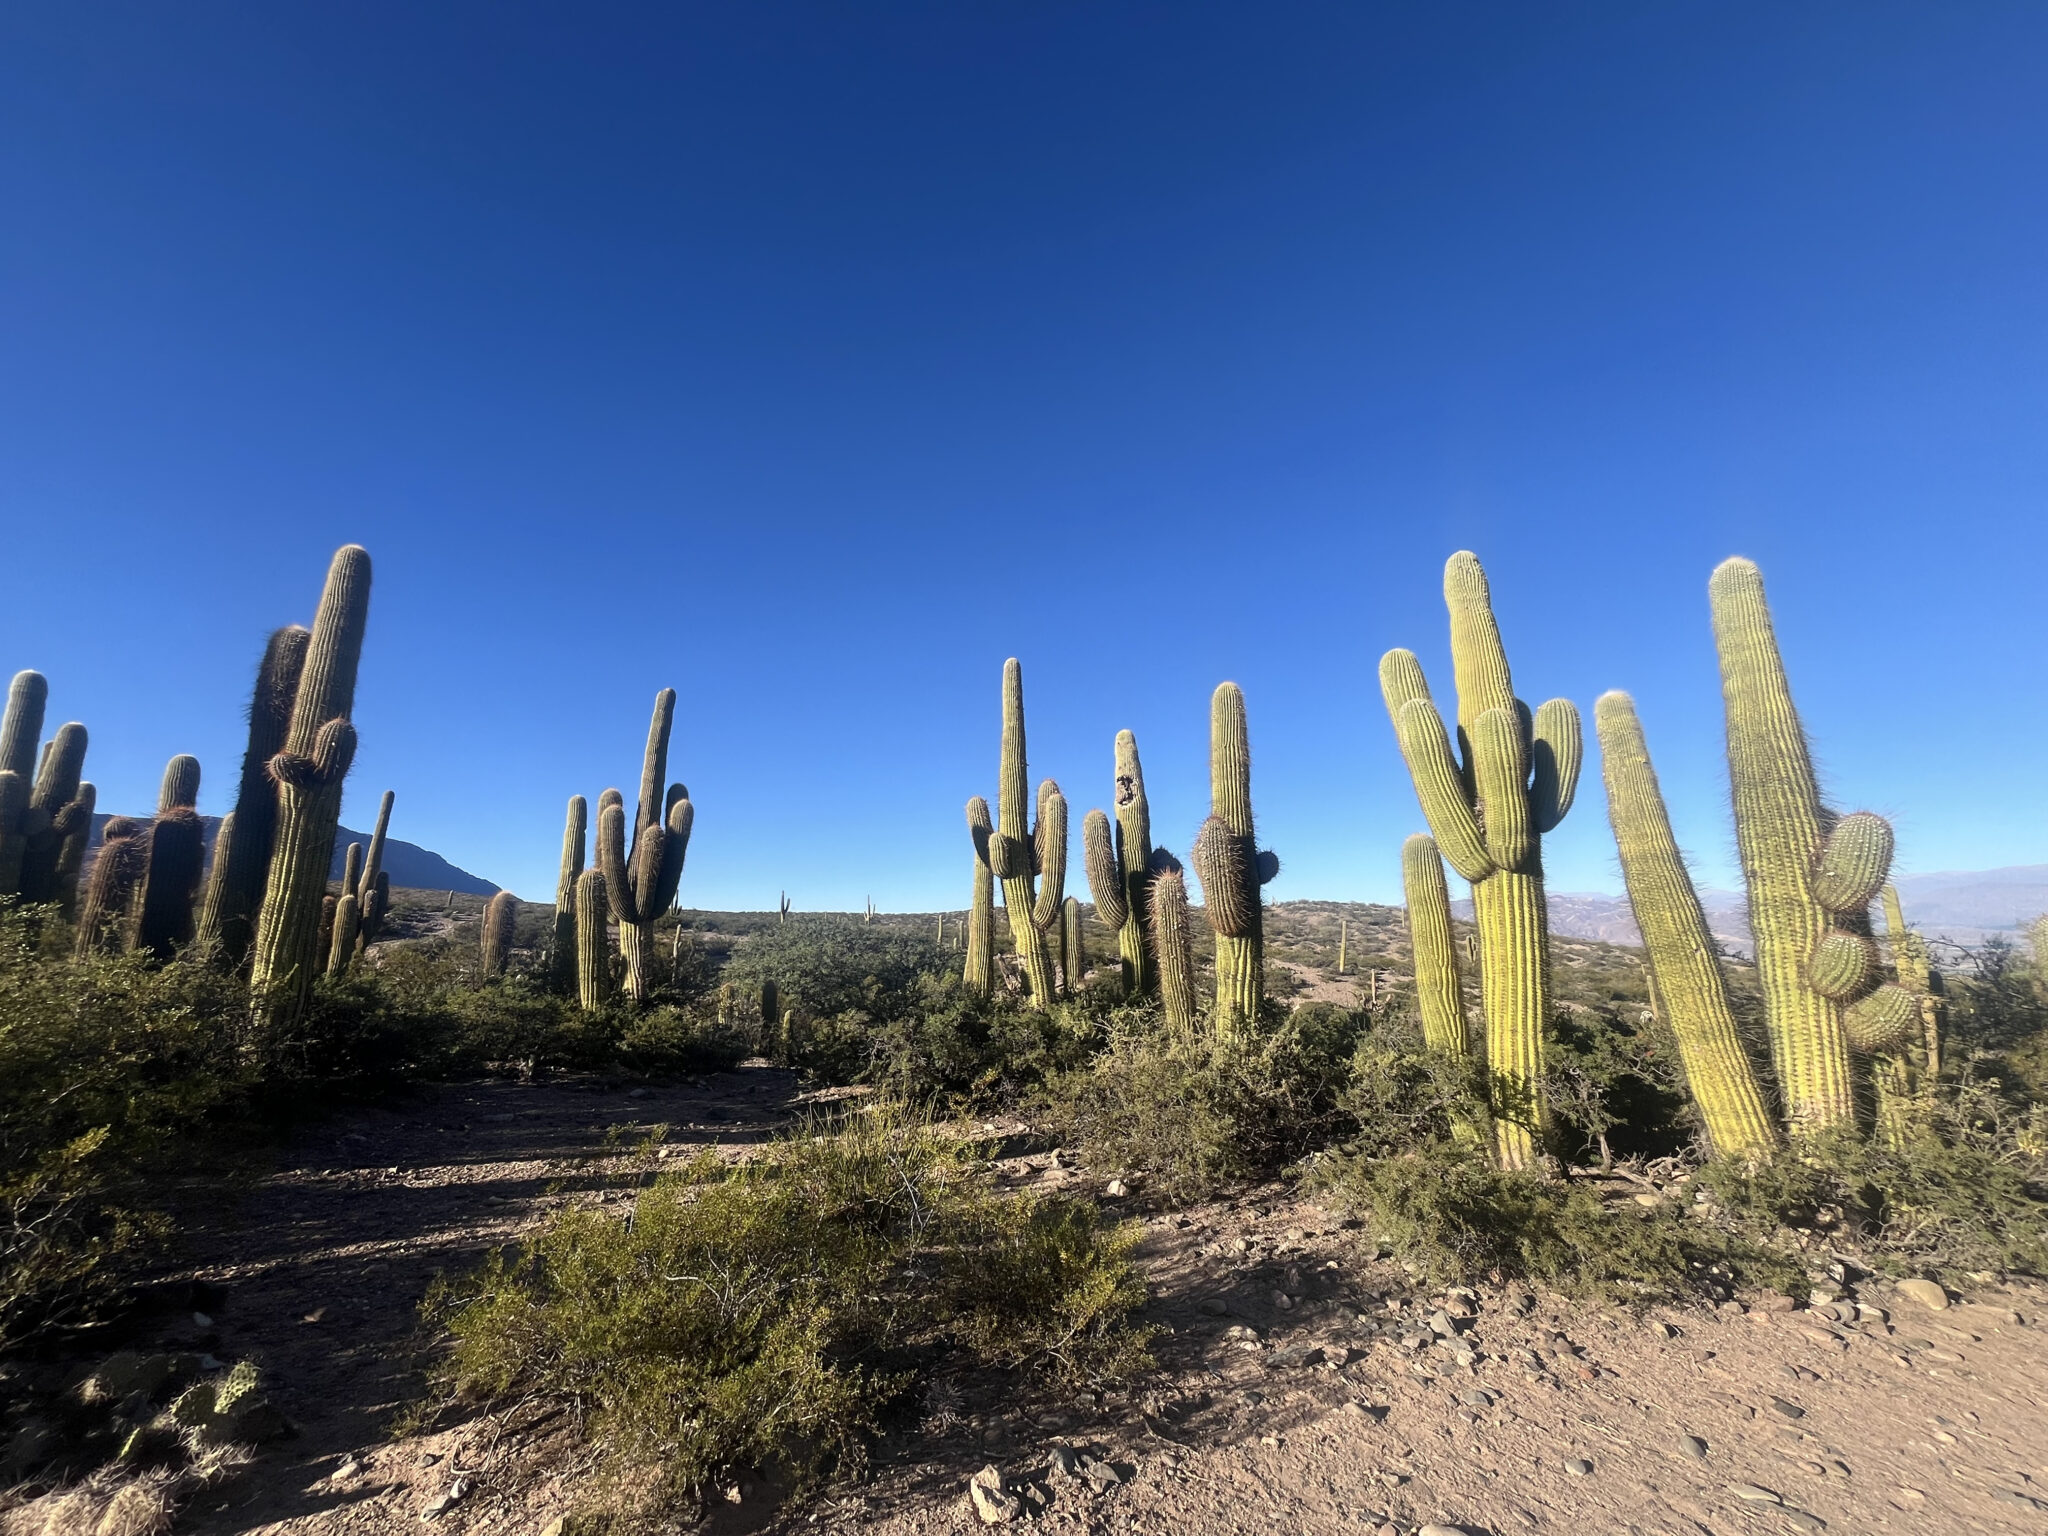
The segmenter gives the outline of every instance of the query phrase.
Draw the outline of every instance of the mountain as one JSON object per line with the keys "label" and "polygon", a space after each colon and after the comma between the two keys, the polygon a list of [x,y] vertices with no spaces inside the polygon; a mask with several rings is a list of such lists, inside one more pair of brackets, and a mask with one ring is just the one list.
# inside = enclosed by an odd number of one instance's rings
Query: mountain
{"label": "mountain", "polygon": [[[2048,909],[2048,864],[1979,871],[1955,871],[1899,876],[1895,881],[1908,924],[1928,937],[1963,946],[1978,947],[1997,934],[2012,938]],[[1561,936],[1639,945],[1640,937],[1626,898],[1603,894],[1549,892],[1548,903],[1551,929]],[[1744,894],[1710,887],[1699,891],[1711,931],[1730,952],[1748,956],[1752,947]],[[1453,903],[1455,915],[1470,920],[1471,903],[1464,901]]]}
{"label": "mountain", "polygon": [[[501,888],[450,863],[440,855],[404,840],[386,837],[381,866],[389,872],[392,886],[487,896],[494,894]],[[362,843],[366,853],[371,835],[343,827],[338,830],[330,878],[338,880],[342,876],[348,843]],[[209,854],[221,819],[204,816],[206,844]],[[95,814],[91,848],[97,850],[108,814]]]}

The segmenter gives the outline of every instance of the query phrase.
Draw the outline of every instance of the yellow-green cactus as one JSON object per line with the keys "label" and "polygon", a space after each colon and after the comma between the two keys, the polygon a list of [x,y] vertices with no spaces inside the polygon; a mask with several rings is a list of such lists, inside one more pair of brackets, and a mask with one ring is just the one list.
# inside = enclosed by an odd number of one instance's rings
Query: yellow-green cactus
{"label": "yellow-green cactus", "polygon": [[1892,839],[1888,823],[1866,812],[1839,817],[1823,807],[1804,732],[1793,704],[1758,567],[1738,557],[1715,569],[1709,594],[1721,671],[1737,836],[1778,1084],[1788,1119],[1797,1133],[1817,1133],[1854,1125],[1850,1049],[1884,1052],[1904,1041],[1919,1019],[1918,1001],[1898,986],[1877,983],[1868,914],[1890,863]]}
{"label": "yellow-green cactus", "polygon": [[1754,1155],[1772,1147],[1776,1135],[1757,1076],[1737,1032],[1716,945],[1675,838],[1633,700],[1617,690],[1601,696],[1595,710],[1609,813],[1631,906],[1641,934],[1658,1011],[1675,1035],[1688,1084],[1714,1151],[1724,1155]]}
{"label": "yellow-green cactus", "polygon": [[[1013,657],[1004,663],[997,819],[988,839],[988,859],[994,878],[1000,882],[1010,930],[1024,969],[1029,1003],[1044,1008],[1056,997],[1056,981],[1047,928],[1057,920],[1064,894],[1065,802],[1050,779],[1041,786],[1038,799],[1039,821],[1035,828],[1029,824],[1028,770],[1020,662]],[[1048,813],[1057,820],[1057,839],[1048,823]],[[1036,883],[1041,870],[1047,877],[1043,892]]]}
{"label": "yellow-green cactus", "polygon": [[1278,857],[1256,847],[1251,800],[1248,728],[1243,693],[1234,682],[1220,684],[1212,697],[1210,752],[1212,808],[1195,841],[1193,859],[1216,944],[1216,1003],[1211,1023],[1220,1033],[1236,1033],[1256,1025],[1263,997],[1263,903],[1260,888],[1278,875]]}
{"label": "yellow-green cactus", "polygon": [[1402,852],[1404,895],[1419,1008],[1426,1045],[1432,1050],[1462,1058],[1471,1054],[1447,885],[1436,844],[1425,834],[1415,834],[1405,841]]}
{"label": "yellow-green cactus", "polygon": [[1387,652],[1380,667],[1381,688],[1421,803],[1441,855],[1473,885],[1488,1069],[1493,1084],[1496,1154],[1504,1168],[1529,1164],[1547,1118],[1538,1090],[1549,1009],[1547,918],[1544,902],[1541,837],[1562,821],[1574,797],[1582,752],[1578,713],[1569,700],[1551,699],[1531,714],[1515,696],[1483,569],[1474,555],[1460,550],[1446,563],[1445,582],[1456,690],[1459,752],[1455,752],[1414,653],[1400,649]]}
{"label": "yellow-green cactus", "polygon": [[1185,875],[1179,862],[1162,848],[1153,850],[1148,911],[1151,934],[1151,952],[1157,961],[1162,1008],[1169,1028],[1181,1034],[1191,1034],[1196,1025],[1197,1005]]}
{"label": "yellow-green cactus", "polygon": [[559,867],[551,965],[554,986],[557,991],[566,994],[574,992],[578,984],[576,897],[577,887],[585,865],[588,806],[585,797],[574,794],[568,799]]}
{"label": "yellow-green cactus", "polygon": [[631,841],[627,839],[622,794],[608,788],[601,797],[596,852],[612,917],[617,919],[627,995],[637,1002],[651,996],[653,927],[674,900],[683,869],[694,819],[694,807],[683,784],[673,783],[663,790],[676,695],[672,688],[658,693],[649,728]]}
{"label": "yellow-green cactus", "polygon": [[605,876],[600,868],[591,867],[584,870],[577,880],[575,907],[577,941],[578,995],[581,1008],[587,1012],[599,1012],[610,999],[612,988],[612,963],[609,936],[610,907],[605,887]]}
{"label": "yellow-green cactus", "polygon": [[989,850],[993,827],[988,804],[982,796],[974,796],[967,802],[966,816],[974,857],[971,903],[967,915],[966,952],[963,979],[969,992],[985,998],[994,992],[995,978],[993,951],[994,913],[994,876],[990,865]]}

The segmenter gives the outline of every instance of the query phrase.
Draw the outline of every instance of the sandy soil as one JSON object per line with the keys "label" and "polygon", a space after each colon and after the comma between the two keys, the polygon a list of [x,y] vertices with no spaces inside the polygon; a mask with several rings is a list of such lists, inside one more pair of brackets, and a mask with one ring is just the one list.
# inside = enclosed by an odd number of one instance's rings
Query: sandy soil
{"label": "sandy soil", "polygon": [[[1664,1311],[1644,1320],[1509,1289],[1443,1296],[1418,1289],[1351,1226],[1280,1192],[1142,1219],[1162,1372],[1127,1394],[1022,1400],[1001,1382],[935,1382],[914,1427],[881,1447],[870,1480],[800,1504],[779,1504],[771,1490],[736,1485],[713,1517],[717,1530],[935,1532],[980,1530],[966,1480],[988,1462],[1043,1506],[1015,1528],[1164,1535],[1412,1531],[1431,1522],[1468,1532],[1660,1533],[2048,1531],[2048,1308],[2040,1291],[1987,1287],[1971,1303],[1933,1312],[1874,1282],[1858,1289],[1873,1314],[1851,1325],[1805,1310]],[[421,1391],[417,1304],[437,1272],[462,1269],[564,1200],[627,1200],[609,1138],[666,1123],[672,1143],[745,1151],[802,1107],[790,1075],[757,1065],[692,1083],[631,1090],[598,1084],[446,1086],[398,1107],[325,1122],[250,1191],[189,1191],[192,1276],[217,1284],[221,1301],[203,1322],[180,1315],[145,1342],[260,1361],[299,1434],[181,1512],[178,1529],[202,1533],[541,1532],[568,1507],[586,1464],[562,1426],[528,1408],[393,1439],[392,1418]],[[1042,1155],[1006,1159],[1004,1175],[1018,1186],[1080,1179]],[[1061,1450],[1097,1459],[1093,1478],[1059,1469]],[[424,1512],[459,1482],[465,1495],[423,1525]]]}

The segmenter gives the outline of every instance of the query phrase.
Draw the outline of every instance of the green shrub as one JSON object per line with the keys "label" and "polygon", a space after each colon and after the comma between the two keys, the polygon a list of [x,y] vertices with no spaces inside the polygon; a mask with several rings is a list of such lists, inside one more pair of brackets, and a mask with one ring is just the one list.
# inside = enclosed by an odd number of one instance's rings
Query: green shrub
{"label": "green shrub", "polygon": [[686,1504],[717,1474],[749,1468],[775,1471],[801,1485],[859,1467],[883,1411],[907,1387],[913,1359],[955,1349],[988,1366],[1036,1366],[1065,1381],[1124,1374],[1143,1361],[1143,1339],[1125,1320],[1145,1294],[1127,1259],[1133,1235],[1105,1225],[1090,1207],[1056,1199],[1004,1200],[991,1193],[972,1148],[945,1141],[929,1126],[882,1114],[859,1116],[839,1134],[796,1134],[736,1168],[708,1154],[653,1181],[623,1220],[606,1207],[574,1207],[464,1281],[438,1290],[427,1305],[453,1337],[445,1384],[469,1398],[550,1397],[573,1405],[610,1471],[613,1497],[641,1514]]}

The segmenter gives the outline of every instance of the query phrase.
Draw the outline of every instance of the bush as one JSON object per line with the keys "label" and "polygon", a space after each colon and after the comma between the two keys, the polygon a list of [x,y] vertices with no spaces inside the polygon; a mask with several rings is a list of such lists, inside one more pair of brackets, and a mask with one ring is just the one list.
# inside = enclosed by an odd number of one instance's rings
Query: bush
{"label": "bush", "polygon": [[1143,1361],[1143,1337],[1125,1322],[1145,1293],[1127,1258],[1135,1234],[1106,1226],[1091,1207],[1057,1199],[1002,1200],[990,1191],[972,1148],[946,1142],[927,1124],[868,1114],[836,1134],[797,1134],[735,1168],[708,1154],[655,1180],[623,1221],[602,1207],[574,1207],[464,1281],[429,1297],[429,1316],[444,1321],[454,1341],[444,1381],[454,1393],[494,1401],[538,1395],[574,1405],[587,1438],[609,1465],[614,1499],[643,1514],[690,1502],[716,1474],[749,1468],[778,1472],[801,1486],[859,1466],[884,1409],[908,1386],[914,1361],[951,1349],[989,1366],[1043,1365],[1058,1380],[1094,1380],[1129,1372]]}

